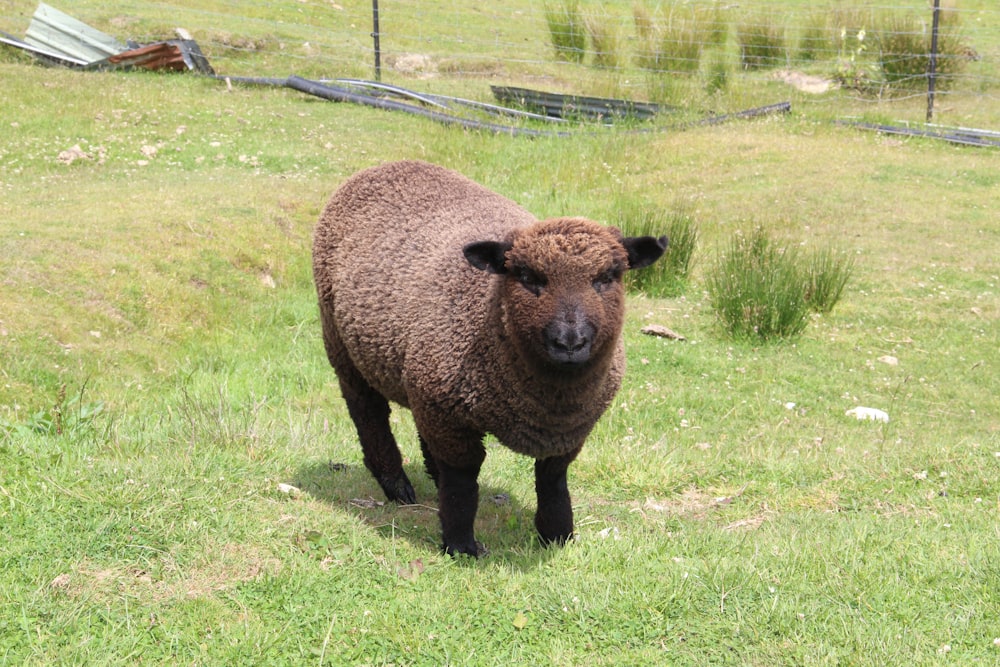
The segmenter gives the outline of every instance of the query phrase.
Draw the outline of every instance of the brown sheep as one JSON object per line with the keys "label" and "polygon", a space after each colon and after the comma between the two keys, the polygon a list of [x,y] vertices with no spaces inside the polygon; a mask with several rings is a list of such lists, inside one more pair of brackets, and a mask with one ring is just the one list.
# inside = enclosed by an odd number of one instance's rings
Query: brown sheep
{"label": "brown sheep", "polygon": [[558,218],[539,222],[522,207],[454,172],[424,162],[404,161],[366,169],[347,180],[328,202],[315,231],[313,258],[325,347],[361,441],[365,463],[390,500],[406,504],[417,501],[389,425],[389,400],[412,410],[427,471],[437,485],[444,551],[478,556],[485,551],[472,532],[478,504],[478,475],[486,454],[481,440],[489,432],[510,449],[535,458],[536,526],[543,543],[562,543],[572,536],[573,519],[565,472],[619,387],[625,366],[621,334],[624,315],[623,271],[649,265],[665,252],[667,237],[624,238],[618,230],[580,218]]}

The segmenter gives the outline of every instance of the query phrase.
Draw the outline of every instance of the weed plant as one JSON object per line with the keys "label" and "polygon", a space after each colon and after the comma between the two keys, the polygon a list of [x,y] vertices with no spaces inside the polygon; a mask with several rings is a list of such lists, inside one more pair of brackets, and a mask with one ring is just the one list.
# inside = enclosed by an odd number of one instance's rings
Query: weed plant
{"label": "weed plant", "polygon": [[24,438],[30,434],[37,434],[48,436],[76,435],[91,432],[95,427],[95,423],[104,411],[105,406],[103,401],[83,402],[85,385],[77,392],[67,398],[67,387],[62,383],[57,392],[57,397],[52,406],[38,410],[30,415],[24,423],[11,423],[0,417],[0,433]]}
{"label": "weed plant", "polygon": [[549,6],[545,7],[545,15],[551,41],[557,59],[577,63],[583,63],[586,50],[587,27],[580,9],[579,3],[574,0],[567,0],[557,7]]}
{"label": "weed plant", "polygon": [[784,64],[787,60],[786,34],[784,26],[778,23],[775,16],[764,13],[760,13],[746,18],[737,26],[736,36],[739,47],[742,66],[748,70],[756,70],[776,67]]}
{"label": "weed plant", "polygon": [[842,88],[849,89],[868,95],[877,96],[882,94],[886,87],[886,82],[882,70],[868,55],[867,30],[861,29],[855,33],[842,28],[836,67],[833,77]]}
{"label": "weed plant", "polygon": [[613,219],[615,225],[627,236],[668,236],[669,248],[659,261],[646,268],[625,274],[626,286],[630,291],[643,293],[649,296],[660,297],[677,296],[683,293],[688,283],[699,238],[698,226],[693,217],[683,211],[673,211],[630,200],[618,203]]}

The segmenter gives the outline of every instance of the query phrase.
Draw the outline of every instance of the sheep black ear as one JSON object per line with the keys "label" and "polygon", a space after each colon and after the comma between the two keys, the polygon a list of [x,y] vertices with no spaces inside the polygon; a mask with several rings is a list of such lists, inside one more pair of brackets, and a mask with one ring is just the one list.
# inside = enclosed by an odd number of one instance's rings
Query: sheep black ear
{"label": "sheep black ear", "polygon": [[628,254],[629,269],[639,269],[650,265],[662,256],[668,247],[668,239],[665,235],[658,238],[650,236],[624,238],[622,242]]}
{"label": "sheep black ear", "polygon": [[463,248],[463,253],[468,262],[475,268],[494,274],[506,274],[506,254],[512,247],[512,243],[492,241],[482,241],[468,244]]}

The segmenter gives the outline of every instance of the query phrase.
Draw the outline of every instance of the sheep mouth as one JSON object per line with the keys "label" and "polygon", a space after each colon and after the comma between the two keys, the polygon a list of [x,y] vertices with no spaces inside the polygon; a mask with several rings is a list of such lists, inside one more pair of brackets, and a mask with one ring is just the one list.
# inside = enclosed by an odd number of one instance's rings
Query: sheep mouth
{"label": "sheep mouth", "polygon": [[567,370],[572,370],[584,367],[590,360],[590,352],[589,348],[585,351],[571,352],[567,351],[548,349],[549,359],[556,368]]}

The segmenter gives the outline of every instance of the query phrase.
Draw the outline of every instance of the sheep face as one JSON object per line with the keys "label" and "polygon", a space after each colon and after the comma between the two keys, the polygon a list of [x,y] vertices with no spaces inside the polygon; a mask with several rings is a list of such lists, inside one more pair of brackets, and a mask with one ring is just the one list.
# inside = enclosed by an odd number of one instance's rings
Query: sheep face
{"label": "sheep face", "polygon": [[[561,373],[583,371],[599,360],[608,360],[622,329],[624,314],[624,290],[621,279],[625,270],[649,264],[662,254],[666,242],[650,238],[624,239],[618,231],[581,218],[564,218],[546,221],[518,230],[509,242],[483,242],[466,246],[465,253],[472,266],[504,276],[500,288],[507,332],[521,357],[531,362],[534,367]],[[632,248],[644,245],[638,252]]]}

